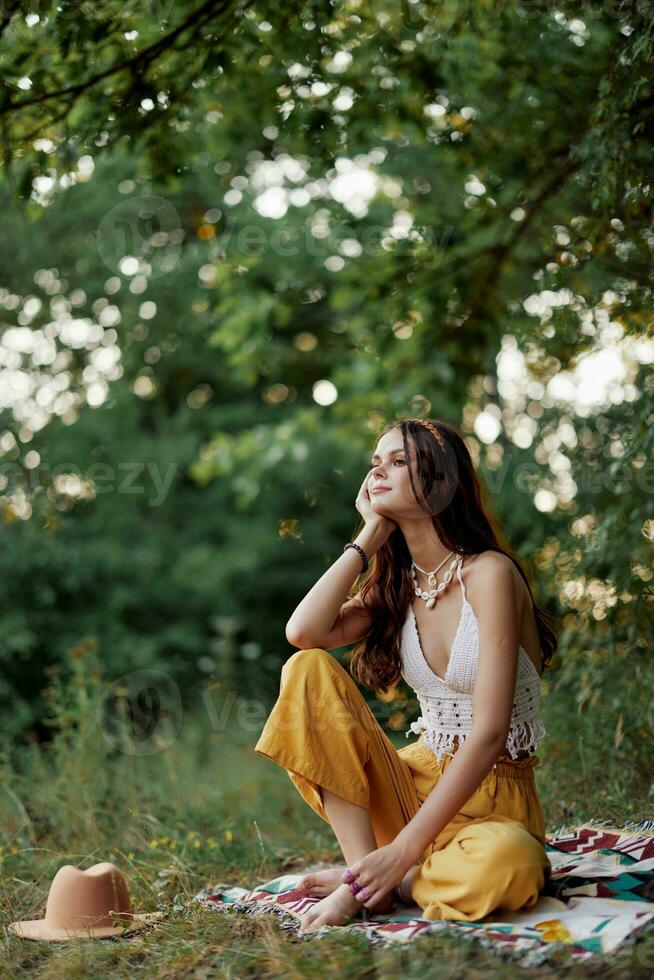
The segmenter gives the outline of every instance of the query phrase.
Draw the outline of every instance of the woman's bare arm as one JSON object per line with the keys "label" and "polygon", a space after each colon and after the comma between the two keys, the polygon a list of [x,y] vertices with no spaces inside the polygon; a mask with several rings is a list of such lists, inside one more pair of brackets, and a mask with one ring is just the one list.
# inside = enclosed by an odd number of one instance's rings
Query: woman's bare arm
{"label": "woman's bare arm", "polygon": [[[293,612],[286,626],[286,636],[290,644],[301,648],[320,647],[328,649],[346,645],[365,635],[370,627],[370,620],[361,601],[356,597],[346,602],[347,595],[357,577],[361,573],[362,563],[360,554],[353,548],[343,552],[321,577]],[[389,529],[380,522],[372,521],[362,529],[355,541],[370,559],[388,537]]]}

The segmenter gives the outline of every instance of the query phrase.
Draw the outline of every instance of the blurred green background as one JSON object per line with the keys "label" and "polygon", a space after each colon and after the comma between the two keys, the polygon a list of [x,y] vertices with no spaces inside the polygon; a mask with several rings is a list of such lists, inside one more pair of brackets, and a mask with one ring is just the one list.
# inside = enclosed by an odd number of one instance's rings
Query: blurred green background
{"label": "blurred green background", "polygon": [[[117,772],[155,738],[157,724],[195,724],[209,741],[238,729],[252,774],[259,762],[248,752],[277,693],[288,616],[359,526],[354,501],[380,426],[408,415],[444,417],[460,427],[488,491],[490,506],[535,580],[538,599],[561,620],[560,648],[543,682],[548,821],[563,820],[587,804],[597,816],[652,815],[652,541],[654,537],[652,271],[654,10],[644,3],[444,2],[232,3],[7,3],[2,20],[0,315],[0,694],[7,769],[19,771],[36,746],[82,730],[80,711],[98,708],[90,759],[115,751]],[[379,720],[400,745],[417,703],[403,688]],[[28,826],[12,803],[12,847]],[[120,721],[121,684],[131,716]],[[135,704],[141,670],[148,697]]]}

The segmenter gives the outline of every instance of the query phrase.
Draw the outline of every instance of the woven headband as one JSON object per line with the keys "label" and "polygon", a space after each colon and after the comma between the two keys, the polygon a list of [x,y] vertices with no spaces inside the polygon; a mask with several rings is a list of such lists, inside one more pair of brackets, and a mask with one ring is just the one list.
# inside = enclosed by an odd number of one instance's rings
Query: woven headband
{"label": "woven headband", "polygon": [[442,435],[429,421],[422,419],[415,418],[413,419],[407,419],[404,421],[416,423],[421,425],[433,434],[443,451],[446,452],[446,445]]}

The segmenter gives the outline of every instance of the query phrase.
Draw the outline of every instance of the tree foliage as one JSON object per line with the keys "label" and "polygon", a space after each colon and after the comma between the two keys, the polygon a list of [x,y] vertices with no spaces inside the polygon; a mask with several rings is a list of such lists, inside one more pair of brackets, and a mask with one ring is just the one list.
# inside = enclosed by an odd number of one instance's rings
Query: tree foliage
{"label": "tree foliage", "polygon": [[[355,528],[353,503],[376,431],[390,418],[411,414],[443,415],[461,425],[509,538],[537,577],[542,600],[563,617],[561,648],[550,683],[582,712],[593,705],[625,752],[636,732],[650,735],[651,463],[652,153],[652,6],[644,3],[451,2],[407,4],[350,1],[335,4],[201,3],[36,3],[29,14],[9,3],[0,26],[4,71],[0,111],[4,146],[3,363],[12,376],[2,418],[3,514],[2,697],[13,706],[13,730],[38,725],[40,691],[71,645],[92,634],[117,674],[144,664],[165,666],[189,692],[218,679],[264,698],[275,693],[288,615]],[[634,731],[623,734],[628,699],[638,704]],[[404,699],[388,724],[403,724],[412,704]],[[479,415],[498,430],[487,439]]]}

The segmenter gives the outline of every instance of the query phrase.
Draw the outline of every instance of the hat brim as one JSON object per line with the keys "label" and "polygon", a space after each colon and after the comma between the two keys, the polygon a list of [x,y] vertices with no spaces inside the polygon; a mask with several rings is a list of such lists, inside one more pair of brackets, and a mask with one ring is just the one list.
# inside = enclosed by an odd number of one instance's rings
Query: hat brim
{"label": "hat brim", "polygon": [[48,941],[66,941],[79,938],[98,939],[120,936],[139,928],[147,923],[159,921],[165,913],[162,911],[149,913],[133,913],[130,919],[125,921],[125,925],[107,926],[89,926],[72,929],[54,929],[48,926],[45,919],[15,921],[9,924],[9,929],[20,938]]}

